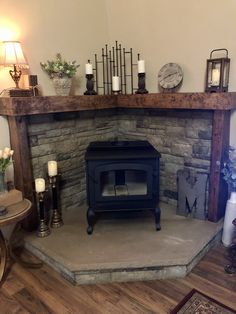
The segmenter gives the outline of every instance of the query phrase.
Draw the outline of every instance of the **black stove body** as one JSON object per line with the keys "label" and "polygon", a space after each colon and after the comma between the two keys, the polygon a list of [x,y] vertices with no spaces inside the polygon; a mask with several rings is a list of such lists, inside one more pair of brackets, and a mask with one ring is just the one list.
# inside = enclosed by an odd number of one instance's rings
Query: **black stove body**
{"label": "black stove body", "polygon": [[86,164],[87,188],[87,197],[88,205],[87,216],[88,226],[87,231],[89,235],[93,232],[93,228],[97,218],[97,214],[101,212],[124,211],[152,210],[155,215],[156,230],[160,230],[160,209],[158,205],[159,199],[159,165],[160,153],[147,141],[110,141],[106,142],[91,142],[87,149],[85,156]]}

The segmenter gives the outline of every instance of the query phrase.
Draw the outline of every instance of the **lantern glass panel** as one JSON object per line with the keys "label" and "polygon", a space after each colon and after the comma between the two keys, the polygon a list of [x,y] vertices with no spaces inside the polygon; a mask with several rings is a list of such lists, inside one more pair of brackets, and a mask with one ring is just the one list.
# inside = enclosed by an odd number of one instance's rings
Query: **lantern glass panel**
{"label": "lantern glass panel", "polygon": [[220,84],[221,67],[221,62],[214,61],[216,62],[212,62],[211,79],[211,86],[219,86]]}
{"label": "lantern glass panel", "polygon": [[229,64],[230,64],[228,60],[225,60],[224,66],[223,79],[223,87],[228,87],[229,79]]}
{"label": "lantern glass panel", "polygon": [[207,64],[207,71],[208,69],[207,76],[207,85],[209,89],[211,87],[211,83],[212,79],[211,80],[212,76],[212,63],[208,61]]}

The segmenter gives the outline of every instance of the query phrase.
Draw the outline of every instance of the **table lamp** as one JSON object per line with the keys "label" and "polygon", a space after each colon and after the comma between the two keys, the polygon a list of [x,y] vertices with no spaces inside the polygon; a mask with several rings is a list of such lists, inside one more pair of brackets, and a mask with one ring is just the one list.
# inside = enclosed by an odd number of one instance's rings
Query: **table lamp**
{"label": "table lamp", "polygon": [[16,89],[19,89],[19,83],[22,72],[19,68],[28,68],[28,64],[24,55],[20,42],[16,41],[3,41],[3,60],[1,64],[5,66],[6,67],[12,67],[13,65],[13,70],[9,70],[9,72],[16,85]]}

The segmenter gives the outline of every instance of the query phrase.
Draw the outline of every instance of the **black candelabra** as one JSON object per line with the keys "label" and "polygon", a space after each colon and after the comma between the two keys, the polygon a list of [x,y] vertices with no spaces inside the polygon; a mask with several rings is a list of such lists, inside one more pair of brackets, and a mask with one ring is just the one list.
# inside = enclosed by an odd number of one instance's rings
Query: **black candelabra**
{"label": "black candelabra", "polygon": [[45,237],[49,235],[51,233],[49,228],[47,224],[47,219],[45,214],[44,197],[45,191],[41,191],[43,192],[36,192],[37,194],[38,203],[39,217],[39,223],[37,231],[37,236],[40,237]]}
{"label": "black candelabra", "polygon": [[[121,44],[116,41],[114,46],[109,50],[107,43],[102,50],[101,59],[98,59],[97,53],[95,56],[95,90],[99,95],[99,90],[102,90],[103,94],[115,94],[119,93],[126,94],[133,94],[135,89],[134,87],[133,72],[133,68],[136,64],[133,63],[133,53],[132,48],[128,49],[122,48]],[[119,77],[119,88],[118,91],[116,86],[114,90],[113,81],[113,77]],[[99,77],[101,73],[101,78]]]}
{"label": "black candelabra", "polygon": [[[48,179],[51,190],[52,200],[52,206],[51,225],[50,223],[51,228],[57,228],[61,227],[64,223],[63,223],[61,210],[59,209],[58,202],[58,179],[61,175],[57,173],[57,161],[48,161]],[[45,202],[44,202],[46,191],[45,186],[45,182],[44,178],[36,178],[35,181],[35,187],[37,199],[38,207],[39,223],[37,231],[37,237],[46,237],[51,233],[48,225],[49,219],[49,215],[46,215],[45,208]]]}

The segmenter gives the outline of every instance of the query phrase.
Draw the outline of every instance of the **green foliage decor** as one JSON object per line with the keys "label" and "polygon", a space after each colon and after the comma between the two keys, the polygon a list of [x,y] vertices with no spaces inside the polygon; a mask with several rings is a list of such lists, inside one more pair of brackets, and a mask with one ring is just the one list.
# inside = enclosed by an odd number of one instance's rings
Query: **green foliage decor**
{"label": "green foliage decor", "polygon": [[223,179],[227,182],[231,189],[231,190],[236,191],[236,149],[230,145],[228,153],[228,158],[226,162],[224,162],[224,165],[222,170],[221,171],[223,174]]}
{"label": "green foliage decor", "polygon": [[14,152],[14,151],[9,148],[10,147],[6,147],[2,150],[0,150],[0,173],[5,173],[6,168],[12,164],[12,156]]}
{"label": "green foliage decor", "polygon": [[76,61],[68,62],[62,59],[62,57],[60,53],[57,53],[56,55],[56,59],[51,61],[47,60],[47,62],[40,62],[40,64],[43,70],[48,74],[51,79],[55,77],[62,77],[60,78],[67,77],[71,78],[76,74],[77,68],[80,66],[76,64]]}

